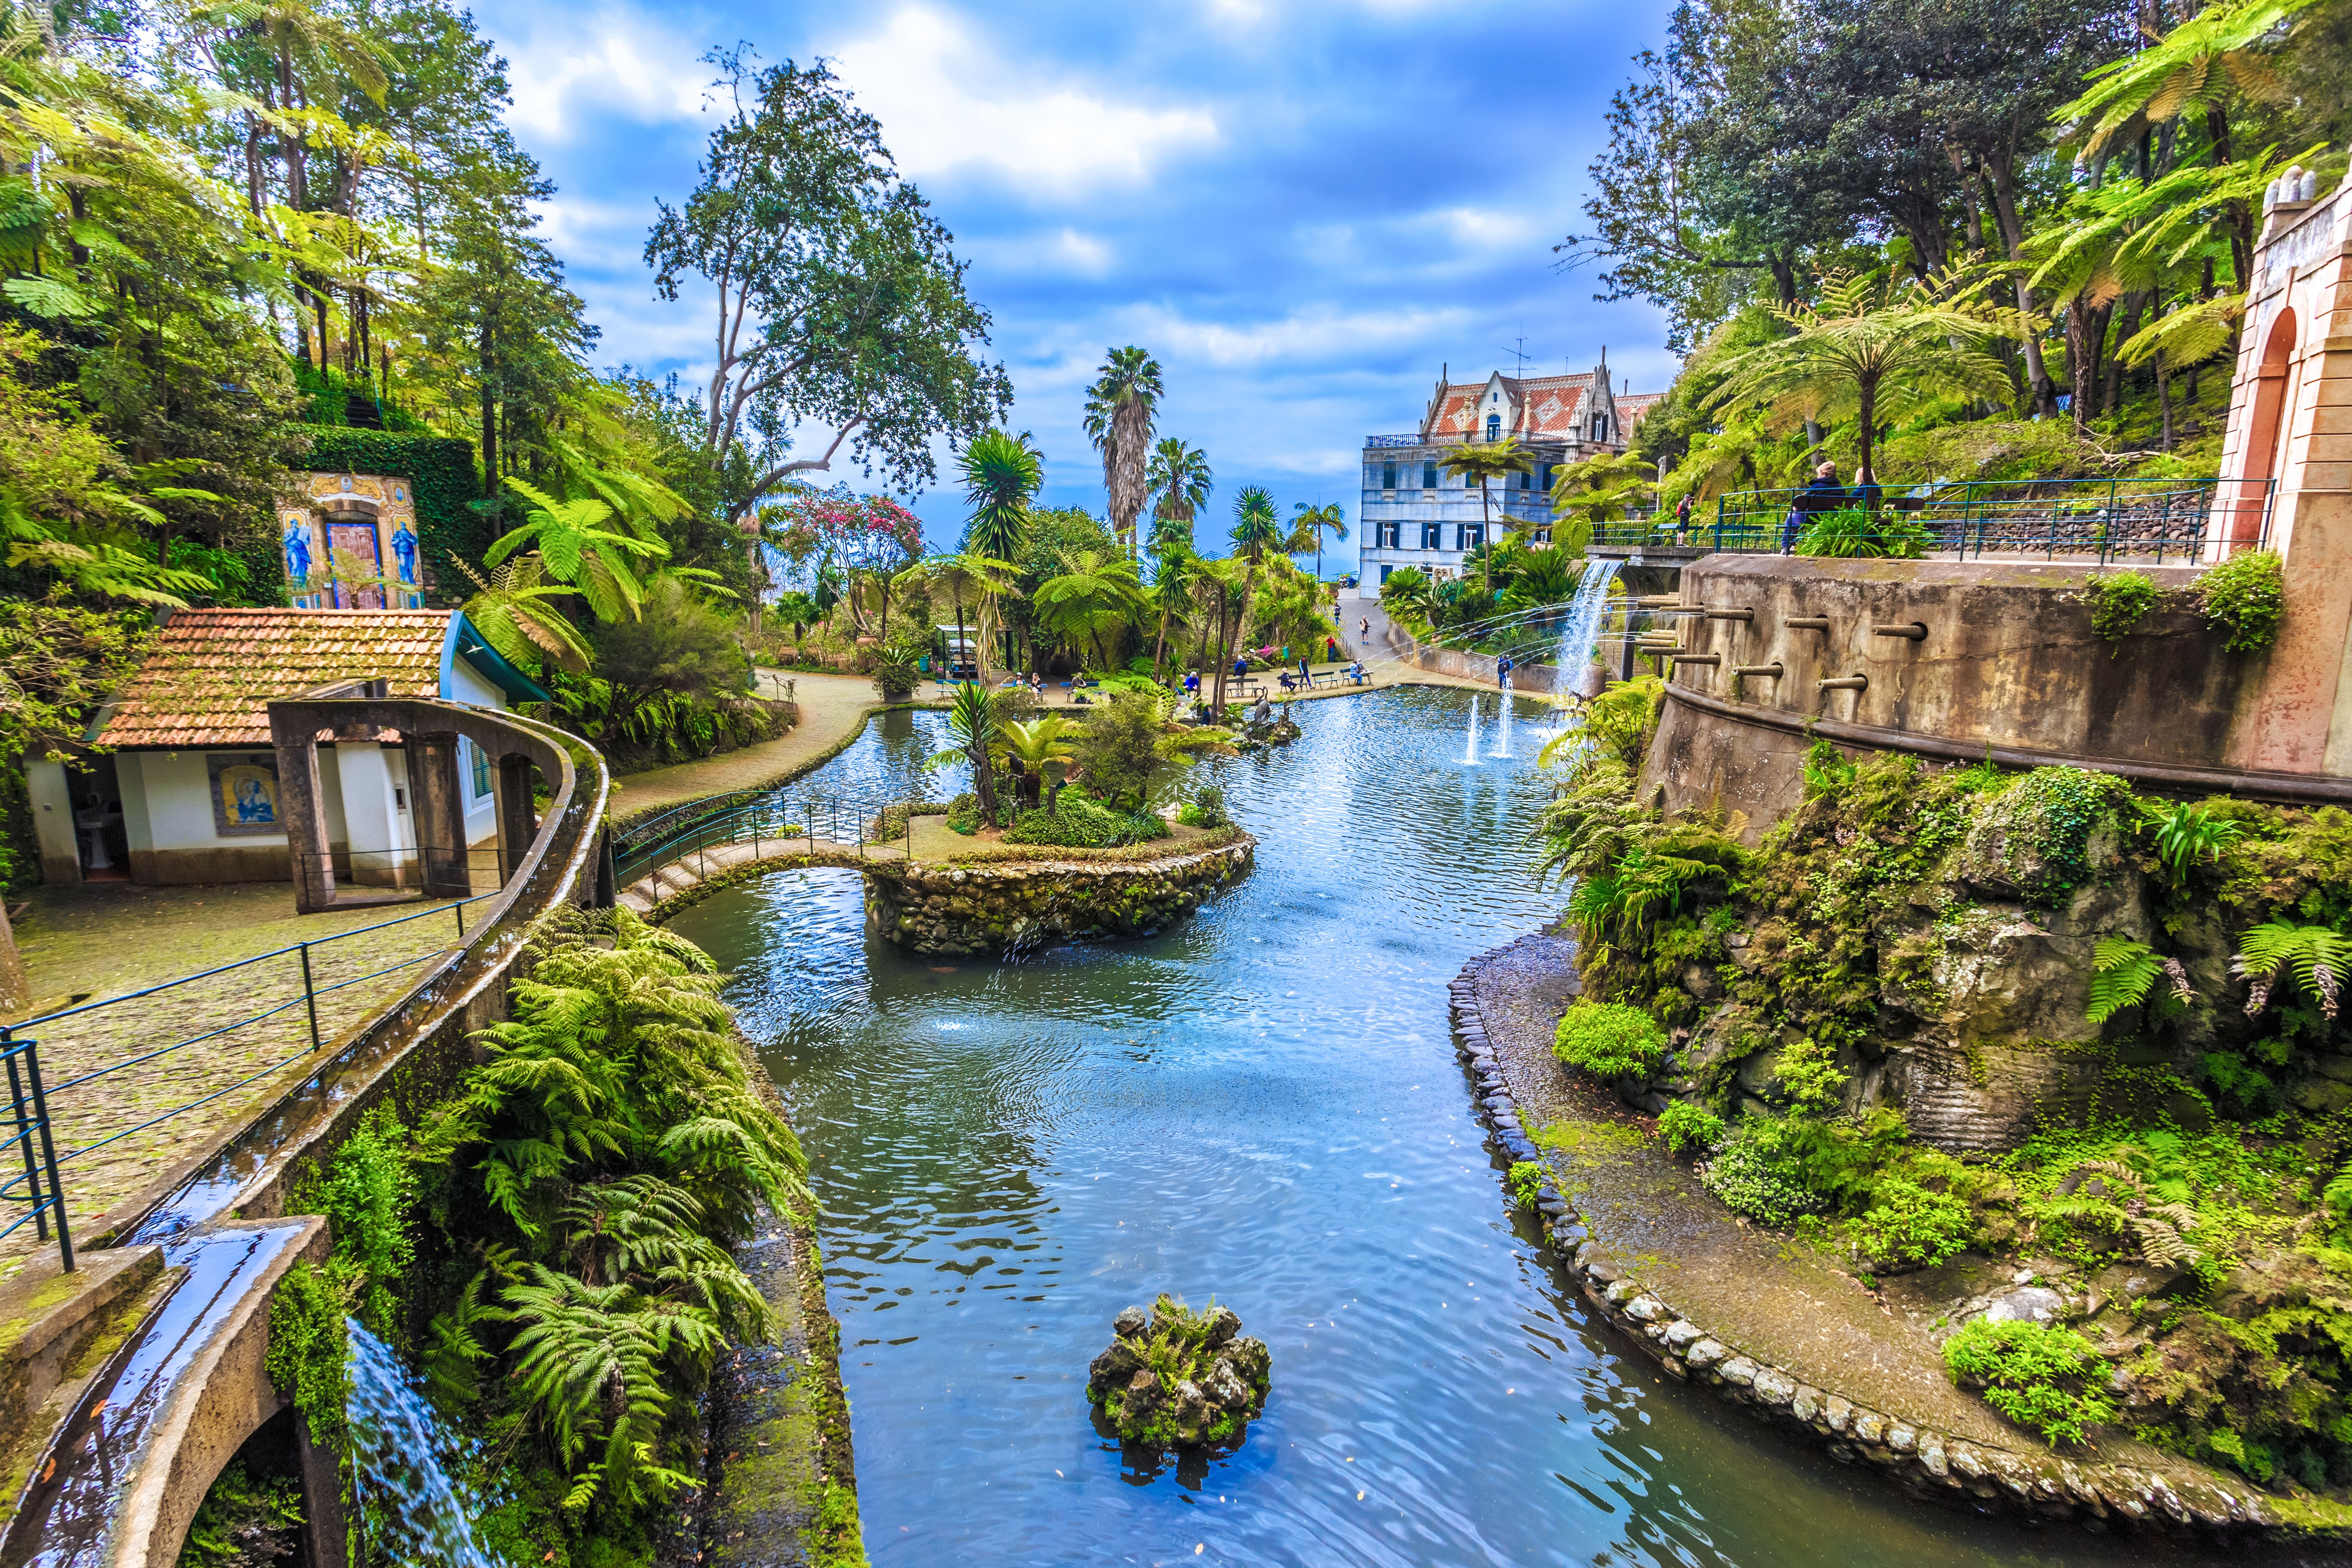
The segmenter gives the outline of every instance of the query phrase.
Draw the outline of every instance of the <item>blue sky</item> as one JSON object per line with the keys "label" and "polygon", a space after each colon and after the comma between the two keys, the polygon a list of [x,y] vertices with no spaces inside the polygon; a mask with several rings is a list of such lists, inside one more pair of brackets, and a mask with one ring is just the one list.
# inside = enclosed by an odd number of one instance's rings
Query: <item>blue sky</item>
{"label": "blue sky", "polygon": [[[656,201],[688,192],[708,125],[706,48],[743,38],[768,59],[827,58],[882,124],[888,146],[955,236],[1019,396],[1011,425],[1034,431],[1047,458],[1047,503],[1104,509],[1098,463],[1079,426],[1084,389],[1108,345],[1141,343],[1165,366],[1159,429],[1205,447],[1217,476],[1216,521],[1242,484],[1265,484],[1281,502],[1342,500],[1352,521],[1363,436],[1414,428],[1443,363],[1460,379],[1513,365],[1520,338],[1532,372],[1589,369],[1601,347],[1637,390],[1662,389],[1674,374],[1658,313],[1642,303],[1597,304],[1590,274],[1559,275],[1549,247],[1576,226],[1608,96],[1664,23],[1663,5],[1468,6],[1403,0],[1172,0],[1161,5],[887,3],[870,7],[614,3],[562,8],[541,0],[488,0],[476,15],[511,62],[514,130],[559,184],[547,229],[604,334],[600,362],[707,376],[705,302],[656,300],[640,255]],[[953,542],[961,513],[942,463],[942,485],[917,501],[936,546]]]}

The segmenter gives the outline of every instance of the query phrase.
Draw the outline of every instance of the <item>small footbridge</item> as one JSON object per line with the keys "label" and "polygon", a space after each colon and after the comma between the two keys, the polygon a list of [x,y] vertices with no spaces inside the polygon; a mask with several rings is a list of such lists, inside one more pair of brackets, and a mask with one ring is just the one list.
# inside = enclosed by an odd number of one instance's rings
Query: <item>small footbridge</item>
{"label": "small footbridge", "polygon": [[84,1151],[57,1149],[50,1110],[81,1079],[43,1092],[36,1027],[20,1026],[4,1038],[16,1118],[0,1169],[23,1168],[0,1191],[57,1250],[0,1289],[0,1564],[9,1568],[140,1568],[175,1562],[202,1498],[247,1440],[273,1421],[288,1421],[308,1508],[311,1568],[344,1568],[348,1539],[334,1459],[313,1448],[265,1369],[272,1292],[297,1262],[325,1256],[331,1240],[324,1218],[285,1216],[288,1184],[303,1163],[332,1153],[376,1103],[454,1082],[471,1062],[470,1035],[505,1016],[509,975],[534,922],[563,904],[609,905],[614,889],[603,830],[609,783],[601,759],[576,738],[514,715],[436,701],[356,696],[270,703],[300,908],[330,907],[337,897],[317,785],[319,744],[396,734],[408,748],[425,835],[457,800],[456,739],[469,740],[496,762],[500,793],[501,887],[478,903],[460,942],[425,961],[409,987],[340,1038],[323,1041],[257,1116],[199,1139],[134,1196],[76,1227],[58,1182],[59,1163]]}

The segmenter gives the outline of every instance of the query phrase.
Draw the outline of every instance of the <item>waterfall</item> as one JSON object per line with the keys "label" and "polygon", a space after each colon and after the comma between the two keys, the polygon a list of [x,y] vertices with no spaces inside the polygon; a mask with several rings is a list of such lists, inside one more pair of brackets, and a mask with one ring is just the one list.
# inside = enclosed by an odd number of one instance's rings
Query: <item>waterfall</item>
{"label": "waterfall", "polygon": [[1465,765],[1477,766],[1477,743],[1479,704],[1480,698],[1475,693],[1469,716],[1467,740],[1463,762]]}
{"label": "waterfall", "polygon": [[1588,559],[1576,593],[1570,603],[1556,657],[1556,693],[1563,699],[1582,688],[1591,665],[1601,621],[1607,608],[1609,594],[1619,563],[1605,558]]}
{"label": "waterfall", "polygon": [[385,1560],[427,1562],[447,1568],[508,1568],[475,1537],[471,1521],[481,1511],[479,1502],[460,1489],[444,1467],[464,1446],[442,1423],[394,1352],[355,1321],[349,1321],[351,1390],[348,1415],[354,1453],[356,1487],[371,1527],[378,1532],[374,1554]]}

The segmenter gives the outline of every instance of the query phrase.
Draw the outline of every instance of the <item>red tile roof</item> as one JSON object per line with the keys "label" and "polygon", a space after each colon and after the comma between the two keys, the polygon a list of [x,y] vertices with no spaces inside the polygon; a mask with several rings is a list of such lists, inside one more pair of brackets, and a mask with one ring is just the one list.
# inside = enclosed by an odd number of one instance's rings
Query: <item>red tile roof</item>
{"label": "red tile roof", "polygon": [[[1525,378],[1497,377],[1503,390],[1514,402],[1514,422],[1503,433],[1525,439],[1579,440],[1585,426],[1586,405],[1592,390],[1593,372]],[[1483,436],[1484,400],[1491,383],[1485,379],[1473,384],[1448,384],[1438,395],[1427,431],[1437,434],[1466,432]],[[1620,422],[1627,433],[1663,395],[1618,393],[1614,400]]]}
{"label": "red tile roof", "polygon": [[265,703],[347,679],[382,678],[395,699],[438,696],[442,651],[452,611],[441,610],[195,609],[180,611],[158,634],[151,655],[123,685],[95,738],[113,747],[169,748],[268,745],[271,741]]}

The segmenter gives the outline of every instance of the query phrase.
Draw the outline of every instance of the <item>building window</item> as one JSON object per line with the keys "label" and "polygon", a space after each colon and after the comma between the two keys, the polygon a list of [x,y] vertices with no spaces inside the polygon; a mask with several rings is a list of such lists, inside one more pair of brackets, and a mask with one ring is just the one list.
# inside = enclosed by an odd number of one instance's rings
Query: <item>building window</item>
{"label": "building window", "polygon": [[1380,580],[1382,584],[1387,583],[1394,567],[1390,564],[1382,564],[1380,569]]}
{"label": "building window", "polygon": [[1553,473],[1554,469],[1553,465],[1548,463],[1539,465],[1537,471],[1538,488],[1549,492],[1552,486]]}
{"label": "building window", "polygon": [[1386,548],[1399,548],[1401,543],[1401,524],[1392,521],[1380,524],[1379,542],[1380,545]]}
{"label": "building window", "polygon": [[1486,418],[1486,440],[1491,443],[1500,440],[1501,433],[1501,419],[1499,414],[1490,413]]}
{"label": "building window", "polygon": [[1606,414],[1595,414],[1592,417],[1592,439],[1597,442],[1605,442],[1608,437],[1608,419]]}
{"label": "building window", "polygon": [[1424,521],[1421,528],[1421,549],[1425,550],[1437,550],[1442,548],[1441,524],[1433,521]]}
{"label": "building window", "polygon": [[1434,489],[1439,488],[1438,468],[1434,461],[1423,461],[1422,486],[1424,489]]}
{"label": "building window", "polygon": [[1539,526],[1534,531],[1533,539],[1537,545],[1549,545],[1552,541],[1552,530],[1548,526]]}
{"label": "building window", "polygon": [[1455,548],[1466,551],[1483,543],[1485,524],[1457,524]]}
{"label": "building window", "polygon": [[490,762],[487,752],[477,743],[467,740],[466,743],[469,757],[470,768],[469,785],[472,798],[478,801],[492,795]]}
{"label": "building window", "polygon": [[1389,462],[1382,465],[1382,473],[1381,489],[1391,490],[1397,488],[1398,470],[1396,463]]}

